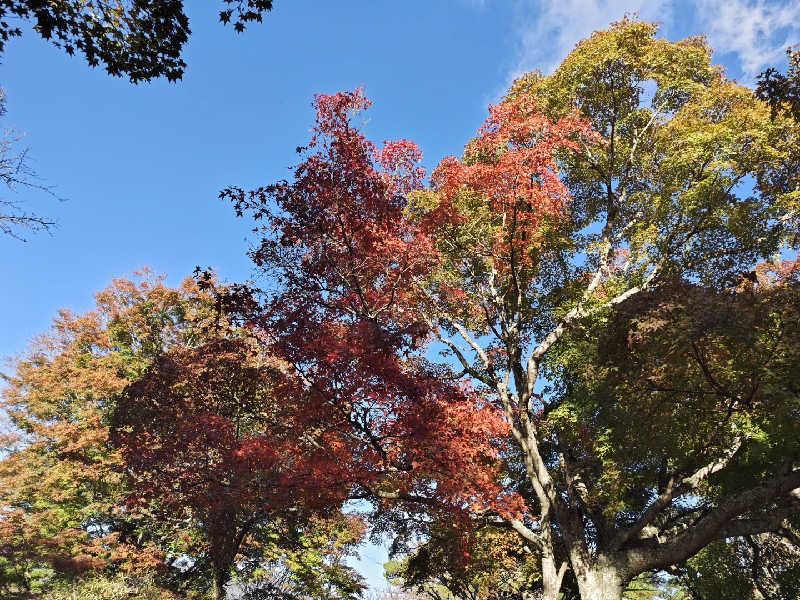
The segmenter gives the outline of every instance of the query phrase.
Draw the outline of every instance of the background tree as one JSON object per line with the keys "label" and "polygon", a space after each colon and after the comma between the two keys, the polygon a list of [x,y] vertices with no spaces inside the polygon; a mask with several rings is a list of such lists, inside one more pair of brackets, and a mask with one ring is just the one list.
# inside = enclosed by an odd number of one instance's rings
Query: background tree
{"label": "background tree", "polygon": [[[83,53],[90,67],[102,64],[109,74],[115,76],[127,76],[133,84],[165,76],[170,81],[180,80],[187,65],[180,56],[190,33],[189,20],[185,13],[182,0],[61,0],[53,1],[31,0],[1,0],[0,5],[0,54],[9,38],[22,35],[22,30],[11,23],[10,18],[29,19],[40,36],[71,55],[78,51]],[[234,30],[241,33],[248,23],[261,21],[264,13],[272,10],[272,0],[222,0],[222,9],[218,15],[223,24],[233,23]]]}
{"label": "background tree", "polygon": [[786,74],[782,74],[776,69],[770,68],[760,74],[758,78],[758,83],[756,92],[759,98],[767,102],[772,110],[773,115],[782,112],[790,115],[796,120],[800,121],[800,51],[796,47],[787,49],[787,54],[789,62],[789,67]]}
{"label": "background tree", "polygon": [[58,581],[43,593],[36,596],[42,600],[118,600],[132,598],[139,600],[177,600],[178,596],[152,582],[152,578],[145,576],[135,576],[122,574],[110,575],[94,574],[86,578],[76,581]]}
{"label": "background tree", "polygon": [[[216,531],[224,522],[208,518],[199,499],[217,492],[215,517],[235,512],[239,506],[259,506],[257,498],[246,498],[246,493],[270,493],[263,476],[274,460],[244,477],[241,471],[270,452],[263,448],[257,456],[240,442],[236,449],[249,455],[215,460],[229,450],[221,410],[235,399],[213,393],[260,391],[257,367],[244,366],[254,359],[231,330],[219,323],[213,298],[189,279],[178,289],[167,288],[162,279],[147,275],[139,283],[121,279],[97,296],[97,309],[82,316],[62,311],[49,334],[38,339],[27,355],[13,362],[2,402],[18,432],[3,439],[0,467],[0,574],[6,595],[29,590],[58,596],[74,586],[99,597],[128,590],[164,597],[193,591],[202,592],[214,584],[214,568],[227,560],[226,583],[230,578],[232,558],[238,560],[237,584],[249,590],[273,572],[283,572],[282,597],[350,598],[361,592],[361,579],[344,563],[364,533],[359,518],[342,516],[334,510],[309,518],[293,508],[265,523],[263,513],[251,513],[249,529],[232,529],[238,545],[231,551],[229,531]],[[169,383],[184,391],[176,391],[174,411],[183,408],[183,425],[205,427],[190,441],[185,427],[181,441],[194,444],[159,464],[150,464],[169,474],[173,483],[187,485],[193,473],[181,473],[179,468],[196,469],[194,497],[178,486],[173,496],[155,494],[159,481],[150,481],[148,502],[140,502],[144,477],[132,478],[143,459],[127,464],[125,453],[113,445],[112,426],[122,403],[130,407],[133,384],[171,369]],[[238,431],[253,436],[254,411],[270,407],[262,396],[240,399]],[[200,479],[228,468],[230,481]],[[131,413],[142,416],[155,409],[143,401]],[[208,414],[191,413],[192,406],[206,406]],[[222,381],[235,368],[242,376]],[[159,433],[154,429],[147,439],[152,441]],[[262,413],[267,421],[277,413]],[[206,397],[188,393],[204,390]]]}
{"label": "background tree", "polygon": [[752,598],[781,600],[798,597],[798,572],[800,568],[800,552],[795,531],[790,527],[772,533],[741,537],[725,542],[718,541],[705,548],[685,564],[674,570],[687,592],[687,596],[693,600],[716,600]]}
{"label": "background tree", "polygon": [[[200,547],[192,551],[192,572],[208,571],[213,582],[213,598],[224,598],[227,584],[241,566],[247,543],[260,539],[259,548],[272,536],[283,550],[287,542],[309,534],[308,515],[338,512],[347,495],[341,466],[330,454],[318,452],[323,439],[309,439],[297,428],[290,403],[276,401],[272,391],[272,372],[279,369],[246,338],[233,335],[208,340],[193,347],[177,346],[155,359],[141,377],[125,389],[117,403],[114,438],[122,449],[126,466],[134,479],[134,500],[148,507],[155,498],[155,510],[163,519],[190,523],[200,534]],[[354,574],[346,569],[344,597],[357,596],[361,589]],[[259,569],[264,559],[259,550],[250,558]],[[349,546],[361,540],[362,529]]]}
{"label": "background tree", "polygon": [[347,563],[348,558],[355,556],[355,548],[362,543],[365,530],[363,519],[353,515],[335,514],[329,517],[311,516],[302,529],[283,534],[278,544],[268,538],[264,541],[265,551],[246,554],[246,560],[239,560],[234,578],[245,598],[258,599],[293,598],[348,599],[362,596],[366,588],[364,582]]}
{"label": "background tree", "polygon": [[440,600],[456,599],[460,600],[519,599],[534,597],[541,587],[538,556],[517,535],[510,535],[507,530],[485,527],[473,531],[450,528],[447,523],[434,523],[425,541],[408,550],[400,559],[391,561],[384,566],[386,578],[393,584],[413,592],[418,596]]}
{"label": "background tree", "polygon": [[97,309],[83,316],[62,311],[48,334],[38,338],[27,355],[12,363],[13,372],[5,377],[7,386],[3,391],[3,405],[17,431],[4,440],[0,474],[0,504],[5,515],[2,521],[2,555],[15,569],[23,588],[37,586],[36,575],[47,576],[49,570],[67,578],[86,571],[126,569],[135,565],[156,570],[166,557],[158,523],[147,523],[144,515],[124,509],[128,489],[121,454],[110,444],[109,429],[114,399],[166,346],[186,334],[184,317],[192,304],[198,325],[206,303],[205,314],[210,316],[213,306],[209,298],[201,299],[188,281],[182,290],[167,289],[159,279],[150,277],[138,283],[118,279],[112,287],[97,295]]}
{"label": "background tree", "polygon": [[[422,190],[417,148],[407,142],[389,144],[379,153],[350,123],[351,112],[367,107],[359,95],[320,96],[316,133],[293,180],[247,193],[235,188],[222,193],[265,224],[252,258],[278,281],[258,311],[249,299],[243,311],[251,326],[262,331],[271,353],[293,366],[296,388],[332,410],[326,426],[347,433],[353,463],[372,462],[372,480],[360,487],[365,496],[426,507],[428,519],[449,518],[431,508],[445,504],[512,529],[538,549],[545,598],[555,599],[569,568],[584,599],[621,597],[625,585],[638,575],[683,562],[715,539],[772,531],[798,510],[795,360],[794,321],[792,276],[749,292],[735,289],[757,263],[797,240],[797,174],[790,172],[799,133],[795,121],[770,117],[769,107],[710,63],[711,50],[702,37],[673,43],[658,39],[652,24],[625,20],[581,43],[551,77],[531,74],[518,81],[459,159],[445,158],[433,174],[431,190]],[[708,331],[714,351],[686,363],[698,339],[676,336],[690,314],[728,305],[743,311]],[[634,363],[621,332],[651,310],[668,322],[642,349],[649,358]],[[646,383],[651,374],[670,383],[690,375],[678,392],[664,392],[672,407],[661,411]],[[437,431],[425,437],[395,427],[428,406],[424,421]],[[740,353],[732,328],[751,318],[753,351]],[[483,428],[482,436],[450,438],[467,420]],[[415,381],[407,402],[396,402],[397,382]],[[669,314],[678,293],[701,302]],[[781,366],[774,370],[759,353],[773,347]],[[732,389],[714,388],[718,369],[728,373]],[[748,368],[759,383],[749,405]],[[740,356],[742,362],[724,365],[723,356]],[[488,427],[501,414],[506,425]],[[447,414],[458,406],[457,421]]]}
{"label": "background tree", "polygon": [[[398,559],[385,564],[385,576],[390,582],[419,597],[440,600],[530,600],[542,597],[543,587],[537,549],[527,544],[525,539],[506,528],[486,526],[471,530],[455,529],[446,523],[434,523],[424,541],[403,549]],[[691,573],[695,579],[710,589],[721,582],[712,581],[716,573],[686,569],[680,571],[681,578],[662,573],[646,573],[635,578],[626,585],[622,597],[626,600],[690,600],[690,596],[682,584]],[[575,600],[580,598],[577,581],[569,570],[563,577],[560,600]],[[733,591],[737,587],[733,580],[727,587]],[[397,538],[391,548],[397,551]]]}
{"label": "background tree", "polygon": [[305,159],[297,168],[295,184],[282,183],[247,194],[235,188],[222,193],[235,199],[239,212],[254,207],[259,218],[270,218],[270,196],[274,196],[281,211],[269,224],[280,232],[277,239],[268,239],[252,253],[255,261],[272,269],[280,287],[272,305],[264,313],[246,287],[234,288],[226,301],[249,314],[248,326],[264,334],[262,341],[287,366],[275,394],[296,404],[299,421],[306,429],[328,437],[327,451],[341,455],[336,460],[350,469],[351,497],[415,503],[423,498],[447,510],[461,510],[478,499],[484,485],[498,492],[492,500],[498,507],[516,501],[502,493],[493,463],[506,428],[498,414],[472,386],[450,382],[437,368],[414,354],[425,340],[425,328],[412,313],[398,312],[398,302],[412,294],[414,278],[429,270],[435,251],[418,242],[418,226],[403,218],[404,194],[420,185],[419,151],[409,141],[389,142],[380,151],[349,123],[348,116],[370,105],[360,91],[317,97],[318,122]]}

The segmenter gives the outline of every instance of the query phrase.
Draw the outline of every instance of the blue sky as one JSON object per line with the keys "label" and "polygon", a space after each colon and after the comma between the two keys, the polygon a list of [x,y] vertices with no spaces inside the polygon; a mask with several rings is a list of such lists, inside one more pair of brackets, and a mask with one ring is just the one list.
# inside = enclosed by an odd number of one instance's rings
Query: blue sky
{"label": "blue sky", "polygon": [[[175,284],[198,265],[215,267],[223,279],[238,280],[252,275],[246,253],[248,228],[216,194],[229,184],[252,187],[288,177],[296,146],[306,143],[314,117],[310,105],[314,92],[329,93],[362,85],[375,104],[368,114],[367,134],[374,140],[409,138],[419,143],[431,168],[445,155],[458,154],[485,117],[487,105],[500,97],[514,77],[534,68],[551,71],[578,41],[630,12],[662,24],[662,35],[674,39],[706,32],[717,52],[714,57],[735,78],[748,83],[765,66],[782,63],[785,46],[800,42],[800,3],[739,0],[674,1],[670,0],[557,0],[407,0],[401,3],[376,0],[275,0],[275,10],[240,36],[216,22],[217,2],[186,2],[193,32],[184,57],[189,66],[182,82],[132,85],[53,48],[29,30],[9,43],[0,65],[0,82],[9,99],[3,125],[25,133],[34,168],[65,202],[34,193],[18,193],[27,208],[59,221],[53,235],[32,235],[27,243],[0,236],[0,358],[22,352],[32,337],[46,329],[59,307],[83,312],[92,306],[92,295],[116,278],[148,264]],[[380,548],[366,548],[363,567],[375,584],[383,557]]]}

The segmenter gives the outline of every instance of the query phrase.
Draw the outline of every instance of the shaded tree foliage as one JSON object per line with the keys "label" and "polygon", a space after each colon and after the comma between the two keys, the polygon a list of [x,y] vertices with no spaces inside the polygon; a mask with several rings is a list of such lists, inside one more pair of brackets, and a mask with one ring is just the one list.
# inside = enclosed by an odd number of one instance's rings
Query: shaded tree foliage
{"label": "shaded tree foliage", "polygon": [[787,600],[798,597],[800,576],[800,545],[794,528],[788,523],[777,532],[740,537],[725,542],[719,541],[708,546],[685,564],[673,570],[687,591],[687,596],[693,600],[738,600],[742,599]]}
{"label": "shaded tree foliage", "polygon": [[[277,536],[280,547],[285,546],[281,538],[297,541],[306,531],[308,518],[313,512],[335,514],[346,497],[339,463],[304,439],[303,431],[297,429],[291,403],[276,402],[271,387],[272,371],[278,369],[245,337],[230,336],[203,341],[194,347],[176,347],[155,359],[144,374],[124,390],[117,403],[113,437],[122,450],[126,466],[133,479],[133,496],[130,501],[147,507],[156,499],[154,511],[165,519],[192,524],[202,536],[201,550],[193,553],[192,571],[208,570],[213,581],[214,598],[224,598],[226,585],[242,566],[243,547],[250,541]],[[342,580],[349,584],[349,593],[355,594],[361,588],[351,582],[352,573],[345,569]],[[256,569],[264,559],[257,551],[252,559]]]}
{"label": "shaded tree foliage", "polygon": [[[0,54],[9,39],[22,34],[22,29],[13,25],[12,18],[29,20],[39,35],[71,55],[77,51],[82,53],[90,66],[102,65],[111,76],[127,76],[133,84],[166,76],[169,81],[181,79],[186,67],[181,53],[191,31],[182,0],[1,0],[0,5]],[[260,22],[264,13],[272,10],[272,0],[222,0],[222,9],[219,13],[219,20],[224,24],[232,23],[235,31],[242,32],[248,23]]]}
{"label": "shaded tree foliage", "polygon": [[796,47],[787,49],[789,65],[786,75],[774,68],[770,68],[760,74],[756,91],[758,97],[768,103],[773,115],[782,112],[790,115],[796,120],[800,121],[800,51]]}
{"label": "shaded tree foliage", "polygon": [[409,550],[397,560],[390,561],[384,568],[387,579],[393,583],[424,597],[442,600],[453,598],[460,600],[520,599],[535,595],[541,586],[537,554],[523,540],[503,529],[484,527],[475,530],[456,528],[444,523],[433,524],[425,542]]}

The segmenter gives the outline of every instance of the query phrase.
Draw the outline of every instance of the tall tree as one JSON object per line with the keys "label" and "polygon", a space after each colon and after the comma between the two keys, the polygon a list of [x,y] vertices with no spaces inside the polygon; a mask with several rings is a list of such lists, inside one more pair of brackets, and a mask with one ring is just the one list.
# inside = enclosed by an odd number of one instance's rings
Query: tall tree
{"label": "tall tree", "polygon": [[184,316],[189,312],[196,327],[213,314],[213,303],[188,281],[182,290],[168,289],[159,278],[146,277],[138,283],[122,279],[97,295],[97,309],[81,316],[62,310],[49,333],[38,338],[27,354],[12,363],[13,371],[4,377],[8,386],[2,390],[2,405],[17,430],[4,440],[0,466],[0,504],[5,516],[0,522],[2,530],[2,555],[13,567],[23,588],[33,585],[37,569],[48,566],[58,576],[68,577],[87,571],[126,569],[135,564],[142,568],[155,568],[163,562],[167,548],[161,545],[161,536],[166,534],[156,522],[149,525],[143,514],[125,509],[125,500],[130,491],[121,454],[110,442],[110,423],[116,396],[141,373],[151,360],[192,330]]}
{"label": "tall tree", "polygon": [[415,280],[430,273],[438,252],[420,236],[420,226],[405,217],[405,194],[420,188],[419,150],[410,141],[388,142],[380,151],[349,124],[349,115],[370,105],[360,91],[317,97],[318,122],[308,149],[310,156],[296,170],[297,180],[246,193],[235,188],[222,193],[234,199],[240,212],[252,207],[260,218],[269,217],[274,196],[281,211],[269,220],[278,233],[252,252],[255,261],[273,270],[283,288],[264,312],[245,286],[237,287],[226,300],[248,313],[248,324],[287,367],[274,393],[297,404],[303,426],[333,438],[326,445],[350,468],[351,498],[376,498],[460,509],[480,500],[484,489],[493,489],[492,507],[516,507],[516,497],[503,493],[495,460],[500,457],[507,426],[486,396],[468,383],[449,380],[447,372],[418,355],[427,337],[426,326],[413,311],[407,311],[416,295]]}
{"label": "tall tree", "polygon": [[[33,28],[44,38],[71,55],[78,51],[82,52],[89,65],[94,67],[102,64],[108,73],[114,76],[127,76],[133,84],[166,76],[169,81],[180,80],[187,65],[182,58],[183,47],[190,35],[189,20],[184,11],[183,0],[59,0],[55,1],[33,0],[1,0],[0,5],[0,54],[9,38],[22,35],[22,30],[10,23],[9,18],[32,20]],[[264,13],[272,10],[272,0],[221,0],[222,4],[218,19],[225,24],[232,23],[236,32],[242,32],[248,23],[260,22]]]}
{"label": "tall tree", "polygon": [[[538,550],[545,598],[556,599],[568,568],[584,600],[620,598],[625,585],[639,574],[682,562],[716,539],[775,530],[798,509],[797,399],[796,281],[788,272],[740,293],[736,288],[758,262],[797,240],[797,172],[791,169],[800,130],[792,119],[770,119],[769,107],[710,63],[711,50],[702,37],[674,43],[656,38],[656,25],[625,20],[581,43],[549,78],[535,72],[519,80],[459,158],[444,159],[433,174],[431,189],[423,189],[418,150],[409,142],[388,143],[380,152],[351,125],[351,113],[368,107],[360,93],[317,97],[317,128],[293,180],[249,192],[226,189],[238,212],[266,221],[252,256],[278,283],[255,309],[252,294],[240,287],[232,300],[247,299],[242,312],[273,353],[293,366],[294,398],[315,399],[327,428],[344,432],[359,479],[355,488],[381,504],[393,499],[410,511],[415,500],[434,520],[441,506],[512,529]],[[642,346],[628,350],[626,332],[640,321],[654,324],[642,329]],[[707,330],[686,323],[705,313],[725,316]],[[749,352],[734,333],[737,323],[751,323]],[[651,390],[651,375],[666,390]]]}

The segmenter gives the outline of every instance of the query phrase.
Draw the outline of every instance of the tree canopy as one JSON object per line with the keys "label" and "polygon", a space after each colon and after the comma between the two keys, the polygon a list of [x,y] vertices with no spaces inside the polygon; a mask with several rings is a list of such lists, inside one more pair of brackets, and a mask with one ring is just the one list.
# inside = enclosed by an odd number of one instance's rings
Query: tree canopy
{"label": "tree canopy", "polygon": [[[340,514],[341,497],[336,486],[323,487],[311,498],[311,487],[328,485],[337,472],[331,465],[315,463],[316,473],[304,466],[314,457],[304,444],[287,439],[292,419],[277,406],[268,386],[270,362],[260,357],[245,335],[219,323],[212,296],[189,278],[180,289],[167,288],[162,279],[148,274],[141,281],[119,280],[98,295],[96,309],[82,316],[62,311],[50,334],[40,337],[28,355],[15,362],[2,402],[18,432],[3,441],[4,455],[0,461],[0,534],[0,584],[9,595],[14,589],[58,594],[57,586],[86,585],[88,590],[136,588],[148,580],[153,593],[182,595],[208,589],[222,599],[229,581],[254,594],[351,598],[359,594],[363,584],[345,561],[365,532],[358,516]],[[92,574],[105,574],[111,579],[79,583]],[[283,463],[277,456],[287,450]]]}
{"label": "tree canopy", "polygon": [[[446,511],[465,526],[482,521],[506,527],[537,549],[545,598],[557,598],[568,569],[582,598],[619,598],[626,584],[641,574],[682,564],[715,540],[779,530],[798,510],[796,262],[775,259],[777,253],[797,250],[797,122],[770,116],[770,107],[711,63],[711,49],[700,36],[674,43],[657,38],[654,24],[625,20],[579,44],[551,76],[532,73],[517,81],[461,155],[442,160],[425,188],[417,146],[405,140],[374,147],[352,123],[351,115],[370,106],[360,92],[317,97],[317,127],[292,180],[250,191],[230,187],[221,194],[259,222],[261,238],[250,255],[276,285],[264,290],[238,288],[232,302],[248,326],[260,331],[268,351],[293,367],[285,374],[318,405],[326,430],[346,432],[352,460],[370,465],[354,488],[379,505],[398,501],[406,514],[421,510],[434,522]],[[403,427],[423,417],[427,437]]]}

